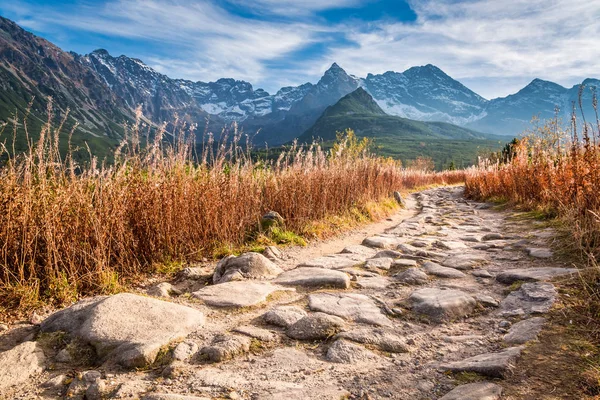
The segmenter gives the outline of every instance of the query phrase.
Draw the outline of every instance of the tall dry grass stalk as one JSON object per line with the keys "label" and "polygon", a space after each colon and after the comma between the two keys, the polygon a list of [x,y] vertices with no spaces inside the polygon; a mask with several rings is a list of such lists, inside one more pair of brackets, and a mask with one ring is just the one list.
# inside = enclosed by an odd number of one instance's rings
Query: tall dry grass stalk
{"label": "tall dry grass stalk", "polygon": [[[505,162],[483,164],[469,172],[466,179],[466,194],[477,199],[498,198],[531,207],[540,208],[562,217],[573,236],[574,249],[580,250],[586,257],[597,258],[600,254],[600,122],[598,117],[596,92],[593,92],[594,123],[587,122],[585,115],[577,113],[574,105],[570,125],[567,129],[561,128],[561,122],[556,118],[535,129],[511,147],[505,156]],[[579,110],[583,108],[579,103]]]}
{"label": "tall dry grass stalk", "polygon": [[92,155],[89,164],[78,164],[69,153],[63,159],[58,149],[58,136],[62,126],[53,127],[50,108],[49,118],[41,133],[39,141],[30,144],[29,153],[14,156],[4,148],[5,165],[0,169],[0,304],[8,309],[31,306],[42,300],[59,303],[71,301],[84,294],[110,292],[124,279],[151,271],[157,263],[198,260],[223,244],[242,244],[258,227],[261,216],[268,210],[276,210],[286,219],[286,229],[299,233],[308,222],[343,213],[354,207],[386,198],[396,190],[431,184],[457,183],[465,179],[461,171],[435,174],[401,169],[394,161],[376,158],[363,149],[357,154],[355,138],[346,136],[338,143],[333,152],[325,152],[316,144],[309,147],[293,146],[272,162],[253,160],[248,150],[238,146],[242,138],[236,128],[216,146],[211,135],[206,138],[204,150],[194,157],[194,129],[175,121],[172,136],[162,127],[147,144],[140,128],[141,112],[114,156],[114,162],[100,164]]}

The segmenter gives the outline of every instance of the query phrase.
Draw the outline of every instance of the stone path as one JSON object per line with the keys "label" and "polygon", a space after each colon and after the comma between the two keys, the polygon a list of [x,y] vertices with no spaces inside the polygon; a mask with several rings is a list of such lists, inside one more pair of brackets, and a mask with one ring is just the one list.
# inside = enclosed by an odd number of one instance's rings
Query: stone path
{"label": "stone path", "polygon": [[[189,267],[175,281],[150,287],[146,295],[123,294],[89,299],[49,317],[38,326],[17,323],[0,335],[0,398],[29,399],[197,399],[461,399],[501,399],[503,379],[519,367],[519,357],[528,342],[535,340],[546,321],[544,316],[559,296],[551,281],[578,273],[555,260],[548,242],[553,236],[549,229],[537,229],[529,223],[510,219],[508,213],[491,210],[489,205],[464,200],[461,187],[431,189],[414,195],[412,215],[391,229],[339,249],[339,253],[300,260],[290,266],[281,252],[271,248],[266,257],[256,254],[222,260],[217,267]],[[475,373],[476,383],[460,384],[460,373]]]}

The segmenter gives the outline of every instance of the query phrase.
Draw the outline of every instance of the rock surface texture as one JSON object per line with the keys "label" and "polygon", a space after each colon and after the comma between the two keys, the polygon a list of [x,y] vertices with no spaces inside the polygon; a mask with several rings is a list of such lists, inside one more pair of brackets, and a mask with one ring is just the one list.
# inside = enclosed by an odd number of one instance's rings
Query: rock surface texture
{"label": "rock surface texture", "polygon": [[[172,281],[155,280],[138,289],[145,295],[123,294],[85,299],[46,318],[38,327],[38,317],[22,323],[2,323],[0,331],[0,399],[134,399],[183,400],[206,399],[272,400],[407,399],[480,400],[543,398],[547,393],[520,392],[507,381],[531,352],[533,340],[545,341],[544,326],[552,320],[548,315],[560,295],[554,285],[578,272],[552,255],[553,229],[471,200],[465,199],[461,186],[425,190],[402,198],[406,207],[389,221],[384,221],[329,241],[312,243],[306,248],[268,248],[263,255],[251,253],[225,258],[216,265],[205,262],[186,267]],[[461,377],[477,376],[476,382],[466,384]]]}

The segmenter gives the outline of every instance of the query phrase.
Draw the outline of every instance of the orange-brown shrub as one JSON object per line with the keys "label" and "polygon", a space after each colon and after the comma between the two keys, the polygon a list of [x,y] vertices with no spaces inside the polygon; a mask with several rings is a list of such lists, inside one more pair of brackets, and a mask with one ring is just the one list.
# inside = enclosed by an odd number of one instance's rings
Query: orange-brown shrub
{"label": "orange-brown shrub", "polygon": [[237,131],[218,146],[213,146],[210,137],[206,148],[199,157],[192,157],[193,138],[186,126],[179,126],[169,145],[164,139],[165,129],[158,130],[151,143],[143,146],[138,122],[128,130],[130,135],[115,152],[114,163],[101,165],[94,159],[87,165],[77,165],[71,156],[62,159],[58,149],[59,128],[46,124],[37,143],[32,146],[27,154],[12,156],[5,152],[8,161],[0,170],[0,304],[8,308],[30,305],[42,300],[58,302],[71,301],[80,295],[110,291],[119,281],[152,270],[153,265],[175,261],[194,261],[210,253],[212,249],[224,244],[242,244],[257,227],[264,212],[274,209],[286,219],[286,229],[299,233],[308,222],[331,215],[342,214],[351,208],[387,198],[396,190],[431,184],[457,183],[464,180],[463,172],[430,173],[402,169],[392,161],[374,157],[365,150],[356,155],[356,140],[348,135],[338,143],[334,152],[325,152],[317,145],[306,147],[294,146],[272,162],[253,160],[250,154],[237,145],[241,138]]}

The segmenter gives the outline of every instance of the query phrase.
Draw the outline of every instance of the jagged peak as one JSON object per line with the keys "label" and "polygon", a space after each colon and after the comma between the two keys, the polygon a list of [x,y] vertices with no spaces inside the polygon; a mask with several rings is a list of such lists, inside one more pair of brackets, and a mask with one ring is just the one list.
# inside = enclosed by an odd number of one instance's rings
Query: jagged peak
{"label": "jagged peak", "polygon": [[110,57],[111,56],[109,52],[105,49],[102,48],[94,50],[89,54],[94,55],[105,57],[108,56]]}
{"label": "jagged peak", "polygon": [[521,91],[529,89],[544,88],[550,88],[558,90],[567,90],[566,88],[556,83],[538,78],[534,78],[529,84],[524,87]]}

